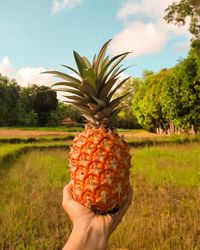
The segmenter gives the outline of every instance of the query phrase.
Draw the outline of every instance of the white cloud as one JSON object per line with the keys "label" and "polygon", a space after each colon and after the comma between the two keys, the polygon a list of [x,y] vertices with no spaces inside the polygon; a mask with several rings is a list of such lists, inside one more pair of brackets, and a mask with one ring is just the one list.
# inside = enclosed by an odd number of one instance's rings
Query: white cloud
{"label": "white cloud", "polygon": [[42,74],[40,73],[48,70],[43,67],[32,68],[30,67],[25,67],[17,70],[15,77],[16,81],[22,86],[27,86],[27,84],[31,84],[44,85],[50,86],[52,84],[53,80],[51,75],[49,74]]}
{"label": "white cloud", "polygon": [[[117,34],[114,36],[112,41],[110,45],[110,49],[111,53],[116,54],[121,53],[125,51],[130,51],[134,52],[128,56],[133,57],[149,54],[153,54],[158,52],[162,50],[170,40],[172,37],[179,36],[185,36],[189,41],[190,35],[188,30],[189,20],[187,20],[185,27],[178,27],[177,25],[171,24],[166,23],[163,19],[164,11],[174,0],[164,0],[166,1],[154,0],[151,1],[147,0],[130,0],[124,2],[121,8],[118,13],[118,18],[121,20],[126,21],[124,24],[124,28]],[[187,43],[189,49],[189,42]]]}
{"label": "white cloud", "polygon": [[33,84],[41,85],[45,85],[50,86],[54,81],[53,82],[53,77],[49,74],[39,74],[42,72],[47,71],[47,69],[43,67],[38,67],[34,68],[28,67],[23,67],[18,69],[12,66],[8,57],[5,57],[0,63],[0,74],[2,74],[4,76],[8,76],[8,77],[16,79],[17,83],[21,86],[27,86]]}
{"label": "white cloud", "polygon": [[[53,69],[47,69],[44,67],[23,67],[18,69],[12,66],[8,57],[4,57],[0,63],[0,74],[4,76],[6,76],[12,79],[15,79],[20,86],[25,87],[26,87],[33,84],[52,87],[50,86],[56,81],[54,77],[50,74],[42,74],[40,73],[51,70]],[[59,100],[63,101],[67,99],[64,97],[65,93],[61,92],[57,92],[57,96]]]}
{"label": "white cloud", "polygon": [[7,76],[8,74],[10,77],[15,70],[14,67],[12,67],[8,58],[9,57],[5,57],[2,61],[1,63],[0,61],[0,74],[4,75],[2,76]]}
{"label": "white cloud", "polygon": [[65,9],[73,8],[81,4],[82,2],[82,0],[53,0],[52,7],[52,14],[54,14],[54,15],[61,11]]}
{"label": "white cloud", "polygon": [[121,19],[125,19],[128,17],[133,16],[138,14],[143,15],[147,16],[146,17],[156,18],[160,17],[159,18],[164,16],[164,11],[168,6],[170,4],[175,1],[173,0],[166,0],[162,1],[158,0],[151,0],[153,1],[146,0],[138,1],[134,0],[125,1],[118,13],[118,17]]}
{"label": "white cloud", "polygon": [[159,26],[159,24],[155,24],[151,23],[145,24],[139,21],[135,21],[131,23],[127,26],[127,27],[115,36],[114,37],[111,43],[110,49],[113,54],[117,54],[121,53],[125,51],[128,51],[133,52],[129,55],[133,57],[147,54],[151,54],[159,51],[166,43],[168,39],[167,36],[166,32],[162,32],[162,27]]}

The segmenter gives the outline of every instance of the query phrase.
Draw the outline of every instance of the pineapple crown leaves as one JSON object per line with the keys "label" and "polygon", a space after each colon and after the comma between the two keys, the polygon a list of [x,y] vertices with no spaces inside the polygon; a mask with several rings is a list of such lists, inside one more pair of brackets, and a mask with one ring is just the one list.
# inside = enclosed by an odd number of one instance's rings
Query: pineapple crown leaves
{"label": "pineapple crown leaves", "polygon": [[73,72],[77,76],[72,76],[63,72],[55,71],[47,71],[41,73],[49,73],[63,80],[52,85],[52,87],[56,87],[55,91],[60,91],[68,93],[66,102],[70,103],[78,108],[89,123],[91,123],[95,126],[99,126],[103,125],[107,127],[112,128],[117,115],[121,110],[120,103],[128,94],[112,99],[117,90],[130,78],[122,79],[120,78],[120,74],[130,67],[122,68],[121,62],[125,59],[130,52],[127,52],[117,55],[110,59],[106,54],[108,46],[111,41],[109,39],[102,47],[97,55],[95,55],[91,63],[86,57],[80,55],[75,51],[73,51],[74,58],[77,66],[77,70],[67,65],[61,65],[64,67]]}

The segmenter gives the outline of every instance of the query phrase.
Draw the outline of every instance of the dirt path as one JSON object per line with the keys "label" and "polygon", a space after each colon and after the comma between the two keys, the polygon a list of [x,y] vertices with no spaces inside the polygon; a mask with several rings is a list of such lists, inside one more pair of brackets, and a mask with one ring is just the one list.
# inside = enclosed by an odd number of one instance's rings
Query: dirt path
{"label": "dirt path", "polygon": [[63,135],[63,136],[67,134],[67,132],[51,131],[42,131],[30,130],[12,129],[0,129],[0,138],[27,138],[34,137],[32,138],[39,137],[55,136],[59,136]]}

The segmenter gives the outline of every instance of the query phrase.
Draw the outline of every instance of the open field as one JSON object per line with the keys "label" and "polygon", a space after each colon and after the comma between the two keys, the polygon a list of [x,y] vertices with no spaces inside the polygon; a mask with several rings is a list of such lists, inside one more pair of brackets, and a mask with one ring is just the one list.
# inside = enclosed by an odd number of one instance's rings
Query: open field
{"label": "open field", "polygon": [[[46,137],[65,136],[68,134],[74,134],[74,132],[80,131],[83,129],[79,127],[60,127],[56,128],[47,127],[43,128],[38,127],[40,128],[0,128],[0,138],[25,138],[42,137]],[[120,129],[119,131],[120,133],[125,135],[125,137],[130,138],[134,137],[135,138],[144,138],[157,137],[157,135],[152,133],[150,133],[144,130],[124,130]]]}
{"label": "open field", "polygon": [[[46,142],[61,141],[65,141],[72,140],[77,132],[81,132],[83,128],[79,127],[65,127],[51,128],[53,127],[45,128],[39,127],[37,128],[0,128],[0,143],[14,143],[12,144],[21,143],[31,143]],[[183,134],[179,135],[159,135],[152,133],[139,129],[135,130],[123,129],[119,129],[119,134],[122,135],[129,144],[135,147],[151,146],[164,144],[175,143],[179,144],[191,142],[200,142],[200,134],[196,135]]]}
{"label": "open field", "polygon": [[[134,193],[133,202],[127,214],[120,225],[111,237],[109,244],[109,250],[113,249],[146,250],[196,250],[200,249],[200,180],[199,176],[200,170],[200,144],[194,143],[183,145],[171,145],[170,148],[166,146],[133,149],[134,155],[132,161],[133,166],[131,170],[131,181]],[[67,168],[67,150],[59,149],[42,150],[38,149],[23,155],[12,167],[0,170],[0,187],[1,191],[0,196],[0,249],[5,250],[20,250],[29,249],[33,250],[54,249],[61,249],[70,234],[71,224],[68,218],[61,207],[62,193],[63,186],[67,183],[69,178]]]}
{"label": "open field", "polygon": [[50,130],[43,128],[43,130],[40,128],[34,128],[27,129],[21,128],[22,129],[8,128],[0,128],[0,138],[29,138],[40,137],[44,137],[63,136],[67,136],[65,135],[71,132],[74,132],[74,130],[68,130],[65,128],[59,130],[55,128],[55,129]]}
{"label": "open field", "polygon": [[164,145],[161,147],[146,147],[141,150],[139,149],[132,149],[133,154],[132,163],[133,166],[132,171],[133,175],[138,173],[142,173],[144,177],[148,180],[153,182],[156,184],[162,184],[169,183],[173,185],[184,186],[200,186],[200,144],[194,143],[188,143],[190,144],[180,145],[170,144],[170,146]]}

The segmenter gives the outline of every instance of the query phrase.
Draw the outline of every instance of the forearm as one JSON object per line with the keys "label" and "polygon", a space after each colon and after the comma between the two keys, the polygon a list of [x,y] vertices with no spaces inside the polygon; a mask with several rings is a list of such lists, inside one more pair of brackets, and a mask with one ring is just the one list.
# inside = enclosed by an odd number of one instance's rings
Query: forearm
{"label": "forearm", "polygon": [[94,232],[92,228],[85,228],[83,231],[83,228],[78,227],[74,227],[68,240],[63,249],[64,250],[106,250],[107,248],[107,242],[108,240],[103,236],[105,235],[98,235],[98,233]]}

